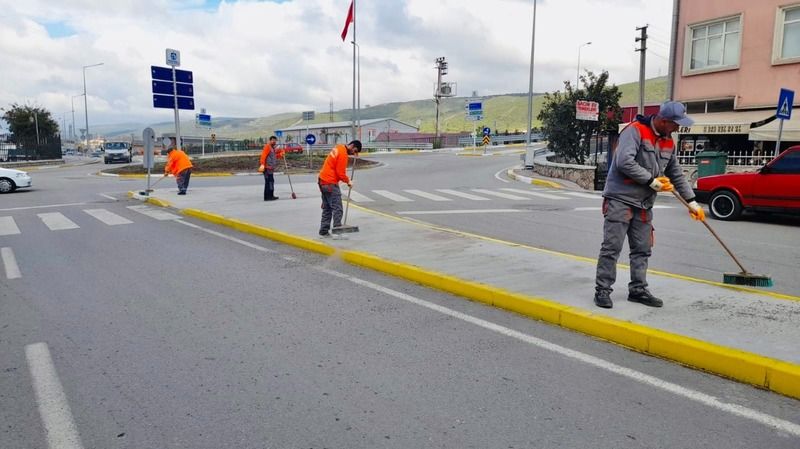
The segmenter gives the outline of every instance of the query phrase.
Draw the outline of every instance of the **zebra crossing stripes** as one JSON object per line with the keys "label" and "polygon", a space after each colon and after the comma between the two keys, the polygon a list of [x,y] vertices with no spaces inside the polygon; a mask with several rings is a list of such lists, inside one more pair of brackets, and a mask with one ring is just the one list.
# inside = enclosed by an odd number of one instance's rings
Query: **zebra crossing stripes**
{"label": "zebra crossing stripes", "polygon": [[129,224],[133,223],[132,221],[111,212],[105,209],[87,209],[83,211],[93,217],[106,224],[111,226]]}
{"label": "zebra crossing stripes", "polygon": [[0,218],[0,236],[13,235],[19,234],[21,233],[14,220],[12,216],[4,216]]}
{"label": "zebra crossing stripes", "polygon": [[547,193],[544,193],[536,191],[526,190],[511,188],[503,188],[501,190],[533,196],[547,199],[556,200],[563,200],[568,198]]}
{"label": "zebra crossing stripes", "polygon": [[491,199],[487,198],[451,189],[435,189],[439,192],[466,199],[477,201],[487,201]]}
{"label": "zebra crossing stripes", "polygon": [[79,226],[61,213],[59,212],[54,212],[50,213],[41,213],[37,215],[50,230],[55,231],[75,229],[79,229]]}
{"label": "zebra crossing stripes", "polygon": [[496,192],[486,189],[471,189],[471,191],[482,194],[491,196],[495,196],[501,198],[515,200],[527,200],[527,198],[516,195],[514,195],[507,193],[500,192]]}
{"label": "zebra crossing stripes", "polygon": [[400,202],[411,202],[415,200],[413,200],[398,194],[396,194],[386,190],[373,190],[372,192],[393,201]]}
{"label": "zebra crossing stripes", "polygon": [[452,201],[451,199],[443,197],[442,196],[414,189],[406,189],[405,192],[425,198],[430,200],[439,202],[446,201]]}
{"label": "zebra crossing stripes", "polygon": [[356,190],[351,190],[350,195],[351,200],[356,201],[354,202],[360,203],[373,202],[374,200],[362,194],[355,191]]}
{"label": "zebra crossing stripes", "polygon": [[131,210],[158,220],[176,220],[181,218],[180,216],[164,211],[165,210],[156,209],[150,206],[142,205],[137,205],[135,206],[128,206],[127,208]]}
{"label": "zebra crossing stripes", "polygon": [[602,198],[600,195],[595,195],[587,193],[577,192],[570,192],[564,191],[566,192],[561,192],[562,194],[567,195],[574,197],[584,198],[598,200]]}

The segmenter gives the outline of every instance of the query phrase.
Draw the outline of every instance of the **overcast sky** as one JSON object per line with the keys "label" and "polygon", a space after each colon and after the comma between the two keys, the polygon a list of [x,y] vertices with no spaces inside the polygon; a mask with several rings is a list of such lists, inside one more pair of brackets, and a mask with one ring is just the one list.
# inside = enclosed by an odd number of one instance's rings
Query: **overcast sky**
{"label": "overcast sky", "polygon": [[[59,119],[71,109],[72,96],[83,93],[83,66],[101,62],[105,65],[86,70],[90,122],[95,124],[171,121],[171,110],[152,108],[150,65],[165,66],[165,48],[181,50],[181,68],[194,72],[195,103],[213,116],[253,117],[302,110],[328,111],[331,100],[336,110],[352,106],[352,27],[345,43],[340,38],[350,0],[220,1],[205,0],[0,0],[0,108],[14,102],[35,104],[48,108]],[[458,95],[527,92],[533,0],[357,0],[357,40],[361,49],[361,105],[431,98],[436,77],[434,58],[445,55],[450,66],[446,81],[458,82]],[[612,82],[619,84],[638,80],[639,53],[635,52],[636,27],[650,23],[647,77],[666,75],[672,2],[664,0],[539,0],[537,10],[534,91],[560,90],[564,80],[575,80],[580,43],[593,42],[581,50],[581,68],[610,71]],[[76,117],[83,117],[83,98],[74,98]]]}

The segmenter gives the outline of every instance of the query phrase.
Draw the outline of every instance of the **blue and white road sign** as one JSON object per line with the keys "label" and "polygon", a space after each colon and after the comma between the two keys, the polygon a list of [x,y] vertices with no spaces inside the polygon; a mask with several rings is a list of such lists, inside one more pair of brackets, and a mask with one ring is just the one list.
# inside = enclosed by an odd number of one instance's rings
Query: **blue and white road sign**
{"label": "blue and white road sign", "polygon": [[305,142],[310,145],[311,145],[315,144],[316,140],[316,137],[312,134],[308,134],[305,138]]}
{"label": "blue and white road sign", "polygon": [[275,136],[280,138],[281,136],[282,138],[283,134],[282,130],[275,130]]}
{"label": "blue and white road sign", "polygon": [[197,114],[196,117],[196,122],[198,126],[204,127],[208,127],[210,128],[212,124],[211,121],[211,116],[208,114]]}
{"label": "blue and white road sign", "polygon": [[788,89],[782,88],[780,92],[777,109],[776,116],[779,119],[790,120],[791,118],[792,107],[794,99],[794,91]]}
{"label": "blue and white road sign", "polygon": [[[172,82],[172,69],[164,67],[151,66],[151,75],[154,80],[160,80]],[[193,82],[193,76],[191,71],[177,69],[175,70],[176,82],[192,84]]]}
{"label": "blue and white road sign", "polygon": [[[172,82],[153,80],[152,83],[152,93],[156,94],[173,95],[173,84]],[[176,83],[177,93],[178,96],[193,97],[193,85],[184,83]]]}
{"label": "blue and white road sign", "polygon": [[484,127],[483,130],[483,135],[485,136],[489,136],[491,133],[491,131],[489,127]]}
{"label": "blue and white road sign", "polygon": [[[169,95],[161,95],[153,94],[153,106],[157,108],[174,109],[175,106],[174,101],[175,96]],[[191,110],[195,110],[194,102],[193,98],[189,97],[182,97],[177,97],[178,101],[178,109]]]}

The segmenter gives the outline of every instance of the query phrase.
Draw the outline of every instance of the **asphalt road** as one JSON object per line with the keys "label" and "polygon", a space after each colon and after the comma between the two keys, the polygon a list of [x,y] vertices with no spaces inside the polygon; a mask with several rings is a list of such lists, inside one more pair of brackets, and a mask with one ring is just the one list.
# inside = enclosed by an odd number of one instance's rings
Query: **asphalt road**
{"label": "asphalt road", "polygon": [[[86,176],[87,167],[35,171],[35,190],[0,196],[0,217],[11,217],[19,232],[0,236],[5,272],[0,271],[0,445],[4,448],[401,448],[432,447],[455,448],[797,448],[800,443],[800,408],[797,401],[691,370],[505,312],[249,236],[188,219],[121,197],[129,182]],[[199,182],[260,182],[256,179],[203,180]],[[10,251],[18,270],[8,271]],[[366,171],[355,179],[370,182]]]}

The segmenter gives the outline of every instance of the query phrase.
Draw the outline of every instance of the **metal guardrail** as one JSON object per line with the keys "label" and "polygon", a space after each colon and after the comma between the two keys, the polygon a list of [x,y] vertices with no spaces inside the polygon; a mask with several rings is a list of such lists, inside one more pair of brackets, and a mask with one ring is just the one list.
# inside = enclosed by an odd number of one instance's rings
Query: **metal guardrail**
{"label": "metal guardrail", "polygon": [[373,149],[400,150],[429,150],[433,148],[433,143],[409,142],[392,142],[390,141],[386,142],[380,141],[382,142],[367,142],[363,143],[363,148],[368,150]]}
{"label": "metal guardrail", "polygon": [[[739,151],[735,150],[731,150],[726,152],[728,153],[726,165],[730,166],[752,168],[757,168],[761,167],[774,159],[774,155],[770,154],[759,154],[752,151],[743,150]],[[679,152],[677,156],[680,165],[685,166],[690,166],[697,167],[696,152]]]}

